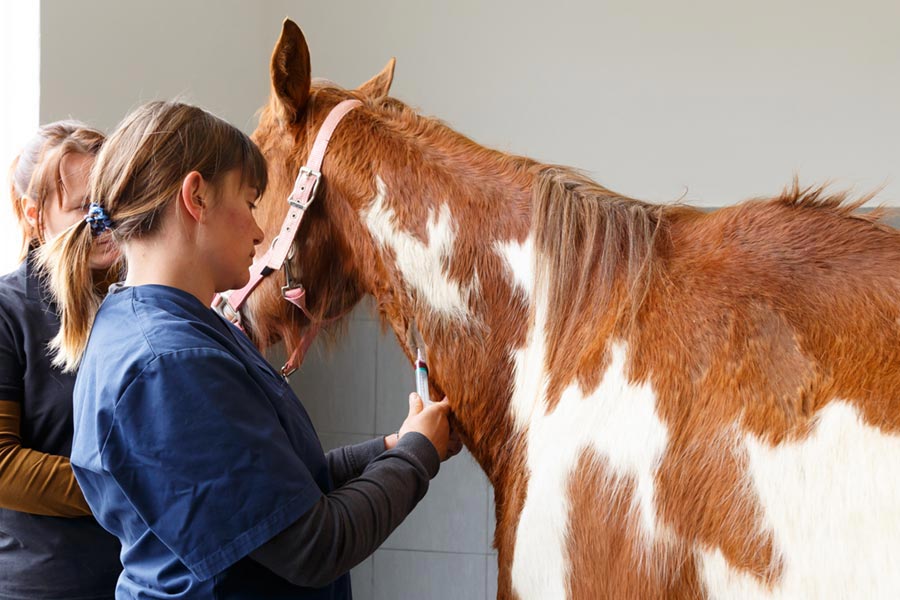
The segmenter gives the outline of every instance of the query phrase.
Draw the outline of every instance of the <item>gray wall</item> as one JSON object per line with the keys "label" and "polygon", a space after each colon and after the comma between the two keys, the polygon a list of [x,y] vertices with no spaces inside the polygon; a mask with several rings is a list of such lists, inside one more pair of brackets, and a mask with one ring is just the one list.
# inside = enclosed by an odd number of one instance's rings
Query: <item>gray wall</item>
{"label": "gray wall", "polygon": [[747,197],[777,193],[796,173],[805,184],[833,180],[839,186],[866,191],[887,182],[882,201],[900,206],[900,3],[895,0],[787,0],[666,2],[662,0],[559,0],[552,3],[536,0],[456,0],[452,2],[412,2],[405,0],[304,2],[281,0],[283,12],[296,20],[309,38],[314,73],[352,87],[376,72],[392,55],[398,58],[392,94],[444,120],[483,144],[557,163],[573,165],[591,172],[602,184],[624,194],[653,201],[669,201],[686,194],[688,202],[709,206],[729,205]]}
{"label": "gray wall", "polygon": [[148,100],[178,98],[201,105],[249,132],[256,127],[255,113],[268,97],[268,62],[281,20],[262,3],[239,0],[41,0],[41,122],[73,116],[110,131],[131,109]]}
{"label": "gray wall", "polygon": [[[775,194],[797,173],[804,184],[829,180],[864,191],[886,183],[880,201],[900,207],[900,4],[893,0],[817,0],[671,3],[660,0],[558,1],[551,5],[537,0],[436,2],[341,0],[327,2],[208,0],[42,0],[41,121],[72,115],[109,129],[142,100],[179,95],[212,110],[250,132],[255,126],[254,112],[268,96],[267,61],[284,16],[294,17],[308,36],[314,73],[352,87],[371,77],[393,55],[398,61],[393,94],[487,145],[585,169],[605,185],[626,194],[658,202],[680,198],[705,206],[730,204],[751,196]],[[497,566],[490,545],[492,514],[490,489],[470,457],[463,455],[445,465],[425,501],[381,549],[353,572],[356,598],[480,598],[493,596]],[[393,336],[382,334],[366,305],[353,313],[348,334],[330,355],[316,349],[293,382],[329,448],[395,430],[404,416],[413,378]]]}

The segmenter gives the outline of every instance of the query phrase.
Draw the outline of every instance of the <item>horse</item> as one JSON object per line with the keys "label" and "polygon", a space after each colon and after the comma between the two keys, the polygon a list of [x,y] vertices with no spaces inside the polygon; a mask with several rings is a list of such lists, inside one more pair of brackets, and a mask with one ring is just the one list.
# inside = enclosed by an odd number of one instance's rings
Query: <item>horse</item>
{"label": "horse", "polygon": [[262,347],[280,340],[293,349],[306,329],[338,318],[368,294],[384,325],[392,329],[412,362],[411,329],[415,327],[427,345],[433,393],[449,397],[457,431],[495,489],[499,599],[690,598],[880,598],[900,596],[900,345],[900,232],[883,223],[883,214],[858,210],[869,197],[854,200],[821,187],[788,186],[781,194],[708,212],[680,203],[655,205],[615,193],[572,169],[490,150],[389,96],[395,61],[355,90],[311,78],[309,48],[298,25],[286,19],[271,58],[271,93],[253,136],[269,163],[270,183],[256,213],[270,243],[278,232],[292,183],[330,109],[347,98],[360,101],[333,132],[323,166],[319,199],[308,207],[287,266],[307,290],[308,317],[280,298],[284,274],[263,281],[244,309],[247,332]]}

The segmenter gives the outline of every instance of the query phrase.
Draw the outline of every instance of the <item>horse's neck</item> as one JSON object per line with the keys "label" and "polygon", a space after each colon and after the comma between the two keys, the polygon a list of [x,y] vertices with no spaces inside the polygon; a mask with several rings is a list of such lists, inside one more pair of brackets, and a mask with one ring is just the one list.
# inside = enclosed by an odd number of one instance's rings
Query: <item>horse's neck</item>
{"label": "horse's neck", "polygon": [[[410,322],[414,320],[425,341],[434,385],[450,399],[467,445],[489,476],[499,467],[513,432],[509,409],[513,378],[512,352],[523,344],[527,330],[528,305],[514,268],[528,269],[525,251],[531,228],[531,192],[521,171],[504,186],[502,172],[492,176],[483,171],[480,180],[465,181],[449,174],[455,185],[442,195],[433,188],[416,198],[416,190],[424,190],[420,175],[407,181],[400,173],[386,173],[377,175],[377,192],[363,217],[391,280],[387,282],[373,278],[366,287],[376,297],[382,316],[389,322],[402,342],[407,341]],[[399,207],[419,207],[419,218],[401,215]]]}

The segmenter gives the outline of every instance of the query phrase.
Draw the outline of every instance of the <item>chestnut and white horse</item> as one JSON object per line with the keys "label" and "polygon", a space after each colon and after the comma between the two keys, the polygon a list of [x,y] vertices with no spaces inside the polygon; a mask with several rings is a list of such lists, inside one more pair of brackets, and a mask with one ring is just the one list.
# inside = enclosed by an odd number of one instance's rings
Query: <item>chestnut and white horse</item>
{"label": "chestnut and white horse", "polygon": [[[414,321],[428,345],[434,392],[449,396],[462,437],[495,488],[500,598],[542,599],[647,598],[900,598],[900,233],[822,189],[789,188],[782,195],[705,213],[690,207],[653,205],[613,193],[573,171],[487,149],[388,96],[394,64],[354,91],[311,80],[308,47],[297,25],[287,20],[272,56],[272,95],[254,137],[270,163],[270,187],[261,203],[261,219],[271,241],[287,209],[284,200],[328,110],[349,97],[363,101],[335,130],[323,165],[324,186],[302,225],[291,266],[308,290],[308,305],[317,320],[341,314],[367,294],[374,297],[380,316],[404,345]],[[248,331],[261,346],[282,338],[291,349],[309,321],[279,297],[280,275],[265,281],[247,304]]]}

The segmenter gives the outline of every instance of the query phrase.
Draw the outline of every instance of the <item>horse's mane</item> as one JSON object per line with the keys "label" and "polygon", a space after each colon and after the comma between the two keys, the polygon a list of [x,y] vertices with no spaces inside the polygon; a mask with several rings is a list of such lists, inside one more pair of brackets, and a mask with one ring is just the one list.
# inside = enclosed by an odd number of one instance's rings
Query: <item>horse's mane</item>
{"label": "horse's mane", "polygon": [[574,337],[603,329],[609,331],[631,327],[644,300],[658,261],[658,240],[667,231],[667,211],[674,208],[640,201],[614,193],[573,169],[556,166],[543,166],[536,174],[533,190],[535,261],[535,289],[546,294],[545,303],[552,315],[545,324],[549,360],[554,363],[557,349],[591,343],[588,339],[577,341]]}
{"label": "horse's mane", "polygon": [[796,176],[791,185],[786,187],[779,195],[771,201],[794,208],[821,210],[842,217],[881,225],[883,220],[895,213],[890,209],[881,205],[865,212],[861,211],[863,205],[874,199],[881,190],[880,188],[855,198],[851,197],[850,191],[829,191],[828,183],[813,186],[801,187]]}

